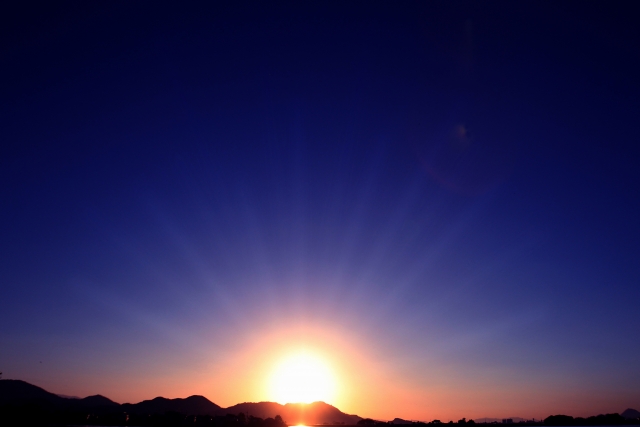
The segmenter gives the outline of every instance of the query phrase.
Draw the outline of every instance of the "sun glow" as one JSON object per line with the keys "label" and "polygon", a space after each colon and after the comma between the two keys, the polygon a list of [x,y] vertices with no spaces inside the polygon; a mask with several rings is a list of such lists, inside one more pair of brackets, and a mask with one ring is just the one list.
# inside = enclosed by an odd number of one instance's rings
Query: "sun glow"
{"label": "sun glow", "polygon": [[310,403],[316,401],[332,402],[334,398],[336,385],[333,374],[325,362],[318,357],[308,352],[302,351],[289,356],[277,365],[270,379],[270,391],[271,399],[282,404],[289,403]]}

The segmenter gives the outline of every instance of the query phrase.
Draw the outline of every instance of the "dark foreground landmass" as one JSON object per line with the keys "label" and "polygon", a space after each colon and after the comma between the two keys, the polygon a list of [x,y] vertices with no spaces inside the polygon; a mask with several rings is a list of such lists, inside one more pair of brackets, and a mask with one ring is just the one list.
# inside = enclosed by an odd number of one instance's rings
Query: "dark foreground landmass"
{"label": "dark foreground landmass", "polygon": [[466,426],[485,425],[500,425],[501,427],[516,426],[520,427],[537,426],[602,426],[633,425],[640,425],[640,413],[632,409],[628,409],[621,414],[616,413],[603,415],[603,414],[586,418],[579,417],[575,418],[567,415],[554,415],[538,421],[530,420],[524,420],[514,423],[512,419],[505,419],[498,421],[485,422],[462,419],[456,422],[450,421],[447,423],[443,423],[439,420],[435,420],[428,422],[415,421],[411,422],[400,419],[396,419],[389,422],[385,422],[368,419],[364,419],[358,422],[358,426],[363,427],[372,426],[379,427],[383,424],[405,425],[412,425],[412,427],[417,427],[431,425],[462,425]]}
{"label": "dark foreground landmass", "polygon": [[[193,396],[183,399],[168,399],[161,397],[132,404],[120,404],[100,395],[90,396],[82,399],[62,397],[23,381],[15,380],[0,380],[0,426],[61,426],[82,425],[111,426],[208,427],[285,427],[289,425],[379,427],[383,424],[420,426],[430,424],[444,424],[437,420],[426,422],[407,421],[397,418],[390,422],[367,419],[343,413],[336,408],[323,402],[281,405],[273,402],[243,403],[226,408],[221,407],[202,396]],[[481,424],[500,424],[504,426],[593,426],[640,425],[640,412],[628,409],[621,414],[598,415],[586,418],[575,418],[564,415],[549,416],[543,421],[523,421],[514,423],[512,419],[483,423],[463,418],[456,423],[450,422],[446,424],[470,425]]]}
{"label": "dark foreground landmass", "polygon": [[355,425],[361,418],[355,415],[346,414],[334,407],[323,402],[316,402],[308,404],[289,404],[283,405],[271,402],[242,403],[224,409],[202,396],[192,396],[182,399],[170,399],[159,397],[133,404],[128,403],[120,404],[100,395],[90,396],[82,399],[61,397],[34,385],[18,380],[0,380],[0,427],[15,425],[96,425],[109,426],[113,425],[150,426],[178,426],[182,425],[222,427],[281,427],[300,424],[311,425],[327,424],[340,425]]}

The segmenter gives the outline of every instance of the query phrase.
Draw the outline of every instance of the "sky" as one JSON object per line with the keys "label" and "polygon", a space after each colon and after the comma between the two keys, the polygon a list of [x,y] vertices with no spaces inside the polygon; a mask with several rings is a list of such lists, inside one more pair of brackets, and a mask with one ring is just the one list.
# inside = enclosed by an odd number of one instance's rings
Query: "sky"
{"label": "sky", "polygon": [[640,149],[638,131],[640,112],[640,10],[633,2],[244,2],[68,2],[2,4],[0,14],[0,284],[0,368],[4,378],[22,379],[56,393],[82,397],[99,393],[123,404],[161,396],[172,398],[200,394],[224,407],[246,401],[276,400],[269,378],[295,354],[312,354],[335,381],[326,400],[345,412],[380,419],[401,418],[419,420],[500,417],[542,418],[559,413],[582,417],[640,407],[640,261]]}

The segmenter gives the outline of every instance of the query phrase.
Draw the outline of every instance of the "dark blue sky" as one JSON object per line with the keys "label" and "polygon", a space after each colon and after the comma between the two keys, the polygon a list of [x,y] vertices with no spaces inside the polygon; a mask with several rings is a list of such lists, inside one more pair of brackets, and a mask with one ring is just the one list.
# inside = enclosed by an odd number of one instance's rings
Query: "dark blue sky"
{"label": "dark blue sky", "polygon": [[[557,411],[583,416],[640,406],[640,310],[640,189],[638,119],[640,115],[640,12],[633,3],[575,2],[349,2],[249,3],[71,2],[35,4],[2,5],[0,29],[1,253],[0,367],[8,378],[21,378],[64,394],[106,394],[120,401],[199,391],[222,405],[255,398],[224,394],[224,378],[214,373],[256,336],[295,325],[362,339],[362,348],[403,390],[424,397],[423,404],[403,407],[407,417],[544,416]],[[346,397],[335,404],[364,416],[402,416],[391,409],[375,409],[362,402],[398,398],[390,395]],[[212,384],[193,386],[189,372],[211,372]],[[300,333],[301,341],[314,342],[313,333]],[[435,404],[429,395],[452,396]]]}

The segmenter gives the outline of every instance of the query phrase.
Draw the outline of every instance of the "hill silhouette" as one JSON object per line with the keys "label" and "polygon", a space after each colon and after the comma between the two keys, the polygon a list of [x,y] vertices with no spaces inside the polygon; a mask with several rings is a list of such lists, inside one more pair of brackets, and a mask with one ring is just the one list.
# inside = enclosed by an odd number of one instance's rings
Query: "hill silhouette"
{"label": "hill silhouette", "polygon": [[326,403],[318,401],[311,403],[290,403],[283,405],[273,402],[258,402],[254,403],[248,402],[243,403],[232,406],[222,410],[232,414],[242,413],[262,418],[272,418],[279,414],[285,422],[290,425],[296,425],[339,424],[354,425],[363,418],[356,415],[352,415],[344,413],[337,408]]}
{"label": "hill silhouette", "polygon": [[121,405],[101,395],[94,395],[90,396],[80,399],[72,399],[77,401],[77,403],[85,407],[107,407],[105,408],[113,407],[117,407]]}
{"label": "hill silhouette", "polygon": [[[324,402],[279,404],[274,402],[247,402],[223,408],[204,397],[195,395],[185,398],[170,399],[159,397],[137,403],[120,404],[100,395],[89,396],[81,399],[62,397],[21,380],[0,380],[0,425],[46,425],[50,424],[67,425],[88,425],[191,426],[228,427],[284,427],[288,425],[306,425],[335,424],[355,425],[362,421],[361,417],[344,413],[337,408]],[[640,411],[628,409],[621,414],[610,414],[579,418],[563,415],[549,416],[544,421],[544,426],[631,425],[640,423]],[[396,424],[405,423],[405,420],[396,419]],[[381,424],[370,420],[372,424]]]}
{"label": "hill silhouette", "polygon": [[396,418],[390,422],[393,424],[414,424],[410,421],[408,421],[400,418]]}
{"label": "hill silhouette", "polygon": [[327,423],[334,424],[355,424],[363,418],[356,415],[345,414],[333,406],[319,401],[308,404],[300,403],[289,403],[284,406],[283,418],[287,423],[294,424],[314,425]]}
{"label": "hill silhouette", "polygon": [[620,414],[620,415],[626,419],[639,419],[640,417],[640,411],[634,409],[628,408]]}
{"label": "hill silhouette", "polygon": [[243,413],[248,416],[253,416],[263,418],[272,418],[279,414],[286,422],[287,420],[283,414],[284,408],[280,403],[264,401],[266,402],[246,402],[238,404],[222,409],[221,412],[233,414]]}
{"label": "hill silhouette", "polygon": [[[86,419],[84,414],[102,419],[117,420],[124,414],[142,416],[164,415],[169,413],[196,416],[225,417],[229,414],[236,416],[241,413],[248,418],[271,420],[279,416],[289,425],[300,424],[348,424],[355,425],[361,418],[356,415],[345,414],[335,407],[323,402],[289,404],[283,405],[273,402],[241,403],[227,408],[223,408],[204,397],[195,395],[185,398],[171,399],[160,397],[136,403],[120,404],[100,395],[89,396],[81,399],[61,397],[36,386],[20,380],[0,380],[0,409],[8,413],[23,413],[28,412],[38,414],[42,417],[56,418],[60,413],[71,414],[78,419]],[[105,417],[112,414],[111,418]]]}
{"label": "hill silhouette", "polygon": [[41,388],[21,380],[0,380],[0,404],[11,404],[29,402],[27,401],[56,404],[62,404],[69,399],[62,398]]}
{"label": "hill silhouette", "polygon": [[195,395],[185,398],[168,399],[163,397],[157,397],[151,400],[147,400],[134,404],[125,403],[121,406],[122,410],[129,413],[146,414],[163,414],[167,412],[173,412],[196,415],[208,415],[212,416],[219,415],[222,408],[209,400],[202,396]]}

